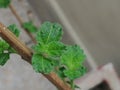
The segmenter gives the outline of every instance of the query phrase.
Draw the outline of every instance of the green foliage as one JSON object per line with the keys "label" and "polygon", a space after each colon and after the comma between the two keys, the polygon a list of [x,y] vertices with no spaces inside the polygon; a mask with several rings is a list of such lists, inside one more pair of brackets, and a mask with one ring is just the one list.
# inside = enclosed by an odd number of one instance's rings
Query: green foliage
{"label": "green foliage", "polygon": [[69,78],[70,80],[74,80],[74,79],[78,78],[84,74],[85,70],[84,65],[83,67],[83,62],[85,58],[85,56],[83,52],[83,50],[81,50],[79,46],[75,45],[73,46],[68,46],[66,51],[64,51],[64,52],[61,56],[61,62],[60,62],[62,66],[64,66],[65,67],[64,72],[63,70],[65,76]]}
{"label": "green foliage", "polygon": [[29,32],[33,33],[37,32],[38,29],[37,28],[31,21],[29,22],[24,22],[22,26],[23,26],[24,29],[29,31]]}
{"label": "green foliage", "polygon": [[18,37],[20,35],[20,31],[15,24],[11,24],[13,25],[9,25],[8,28],[8,29]]}
{"label": "green foliage", "polygon": [[38,43],[40,43],[47,44],[52,41],[59,41],[61,38],[62,34],[63,34],[61,25],[60,25],[56,23],[44,22],[46,23],[42,24],[40,28],[36,38]]}
{"label": "green foliage", "polygon": [[0,0],[0,8],[7,8],[9,5],[11,1],[12,0]]}
{"label": "green foliage", "polygon": [[0,53],[0,65],[2,66],[8,61],[9,57],[9,53]]}
{"label": "green foliage", "polygon": [[[15,51],[8,43],[1,39],[0,40],[0,65],[2,66],[8,61],[10,56],[8,56],[12,53],[15,53]],[[15,26],[17,25],[12,24],[14,25],[11,25],[7,28],[17,36],[19,36],[19,29]]]}
{"label": "green foliage", "polygon": [[5,41],[1,40],[0,41],[0,53],[3,53],[5,49],[6,51],[9,47],[9,46]]}
{"label": "green foliage", "polygon": [[80,47],[76,45],[71,46],[63,44],[64,43],[60,42],[61,38],[63,33],[61,25],[54,23],[46,22],[42,24],[38,32],[37,31],[36,41],[37,39],[37,44],[33,46],[34,53],[32,58],[32,62],[33,68],[34,68],[36,72],[45,73],[43,74],[48,74],[53,71],[57,73],[63,80],[65,80],[67,79],[68,84],[70,84],[73,90],[77,86],[72,82],[77,78],[78,78],[83,75],[86,71],[86,69],[83,65],[84,59],[85,61],[85,56],[82,49],[80,49]]}
{"label": "green foliage", "polygon": [[[65,45],[59,41],[61,37],[62,33],[61,26],[56,23],[45,22],[45,23],[41,25],[40,31],[38,31],[37,37],[37,41],[38,43],[34,46],[33,47],[33,48],[35,52],[35,56],[34,54],[32,59],[33,67],[36,71],[38,71],[42,73],[49,73],[45,70],[48,69],[47,71],[52,72],[51,71],[55,68],[54,67],[59,64],[58,61],[61,54],[65,48]],[[38,60],[37,58],[36,60],[36,53],[38,57],[39,54],[40,56],[39,61],[46,62],[46,63],[38,63]],[[44,68],[47,67],[44,70],[43,67],[40,67],[36,69],[34,68],[38,67],[38,64],[40,65],[39,66],[44,66]],[[43,64],[45,65],[42,65]]]}
{"label": "green foliage", "polygon": [[4,52],[9,49],[9,45],[3,40],[0,40],[0,65],[2,66],[6,63],[9,58],[9,54]]}
{"label": "green foliage", "polygon": [[10,47],[5,41],[1,39],[0,42],[0,65],[2,66],[6,63],[9,58],[9,52],[6,50],[9,50],[9,46]]}
{"label": "green foliage", "polygon": [[51,41],[53,42],[49,42],[48,44],[39,43],[33,47],[35,52],[42,55],[46,58],[55,58],[59,57],[65,48],[65,45],[62,43],[58,41]]}
{"label": "green foliage", "polygon": [[51,72],[53,70],[54,66],[51,62],[51,61],[45,58],[41,55],[37,54],[34,54],[32,59],[32,63],[33,67],[36,72],[41,72],[45,74],[47,74]]}

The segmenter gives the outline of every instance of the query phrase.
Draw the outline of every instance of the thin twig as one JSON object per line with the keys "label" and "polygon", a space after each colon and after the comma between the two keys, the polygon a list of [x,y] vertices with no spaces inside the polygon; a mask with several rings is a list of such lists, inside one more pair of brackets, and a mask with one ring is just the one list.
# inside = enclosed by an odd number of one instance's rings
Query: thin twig
{"label": "thin twig", "polygon": [[[9,7],[11,11],[15,16],[19,23],[20,23],[21,27],[23,27],[23,21],[21,17],[19,16],[14,7],[10,4]],[[27,33],[27,34],[31,39],[35,44],[36,42],[36,41],[33,35],[27,30],[24,31]]]}
{"label": "thin twig", "polygon": [[[29,48],[28,49],[24,43],[23,43],[11,32],[2,24],[0,22],[0,34],[3,39],[7,41],[5,42],[7,42],[21,55],[23,59],[31,64],[32,52]],[[43,74],[46,78],[52,82],[59,90],[71,90],[71,89],[68,84],[66,84],[63,80],[58,77],[58,75],[53,72],[52,71],[49,75],[47,74]]]}

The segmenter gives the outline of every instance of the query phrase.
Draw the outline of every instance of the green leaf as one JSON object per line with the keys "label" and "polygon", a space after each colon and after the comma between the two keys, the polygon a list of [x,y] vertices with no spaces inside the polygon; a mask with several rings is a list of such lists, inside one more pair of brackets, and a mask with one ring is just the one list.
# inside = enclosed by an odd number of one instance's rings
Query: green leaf
{"label": "green leaf", "polygon": [[63,71],[65,76],[69,78],[71,80],[75,80],[73,79],[79,78],[79,77],[84,75],[86,71],[86,68],[82,66],[79,66],[83,68],[76,69],[78,68],[71,70],[72,69],[67,69]]}
{"label": "green leaf", "polygon": [[20,35],[20,31],[15,24],[11,24],[13,25],[9,25],[8,28],[8,29],[18,37]]}
{"label": "green leaf", "polygon": [[40,30],[37,34],[37,37],[36,37],[38,44],[39,42],[42,43],[46,44],[52,41],[59,41],[61,38],[62,34],[63,34],[61,25],[60,25],[56,23],[45,22],[41,25]]}
{"label": "green leaf", "polygon": [[0,65],[2,66],[7,62],[9,58],[9,54],[7,53],[4,53],[0,54]]}
{"label": "green leaf", "polygon": [[42,56],[38,54],[34,54],[32,58],[32,64],[33,68],[36,72],[45,73],[43,74],[48,74],[54,69],[54,65],[53,64],[50,60],[46,59]]}
{"label": "green leaf", "polygon": [[[43,59],[38,60],[41,62],[40,60],[42,60],[42,61],[47,63],[47,65],[43,67],[47,69],[44,70],[40,68],[42,67],[38,65],[42,65],[40,64],[42,63],[36,64],[33,66],[36,71],[45,72],[43,73],[48,73],[49,70],[50,71],[54,70],[55,67],[59,65],[60,56],[65,49],[66,48],[64,44],[59,41],[61,38],[63,31],[62,33],[62,28],[59,24],[55,23],[46,22],[42,24],[40,30],[37,34],[37,41],[38,43],[34,46],[33,47],[33,48],[35,52],[35,54],[33,56],[35,55],[36,58],[36,55],[40,55],[39,57]],[[49,67],[50,65],[51,67],[50,69]],[[34,58],[33,60],[35,61]],[[48,67],[47,66],[48,64]],[[48,68],[48,71],[47,70]]]}
{"label": "green leaf", "polygon": [[0,0],[0,8],[4,8],[8,7],[11,1],[12,0]]}
{"label": "green leaf", "polygon": [[5,49],[6,51],[9,47],[9,44],[8,44],[3,40],[1,38],[0,43],[0,54],[4,52]]}
{"label": "green leaf", "polygon": [[57,71],[56,72],[60,78],[64,80],[66,77],[64,74],[64,72],[62,72],[66,69],[63,67],[59,67]]}
{"label": "green leaf", "polygon": [[29,22],[24,22],[22,26],[24,26],[22,27],[32,33],[35,33],[37,31],[37,27],[34,25],[33,24],[31,21]]}
{"label": "green leaf", "polygon": [[76,45],[72,46],[68,46],[66,51],[62,54],[60,64],[61,62],[61,66],[62,64],[66,69],[63,71],[66,77],[67,77],[71,80],[73,80],[81,76],[82,76],[85,71],[85,68],[83,66],[83,61],[85,60],[85,56],[82,49],[80,49],[80,47]]}
{"label": "green leaf", "polygon": [[52,41],[54,42],[50,42],[48,45],[48,54],[51,56],[60,56],[65,49],[66,47],[63,43],[56,41]]}
{"label": "green leaf", "polygon": [[[9,58],[9,54],[12,53],[13,53],[13,51],[12,47],[10,47],[8,43],[1,39],[0,42],[0,65],[2,66],[7,62]],[[15,51],[14,50],[14,52],[15,52]]]}
{"label": "green leaf", "polygon": [[60,56],[65,49],[66,48],[64,44],[60,42],[56,41],[54,41],[47,44],[39,43],[38,44],[34,46],[34,51],[37,53],[42,55],[46,58],[54,59],[58,57],[60,57]]}

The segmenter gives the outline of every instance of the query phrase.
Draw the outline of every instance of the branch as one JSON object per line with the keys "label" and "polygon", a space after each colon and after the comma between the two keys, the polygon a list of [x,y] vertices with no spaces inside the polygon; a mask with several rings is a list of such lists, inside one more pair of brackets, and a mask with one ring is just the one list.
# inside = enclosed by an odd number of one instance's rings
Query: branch
{"label": "branch", "polygon": [[[14,7],[10,4],[9,7],[11,11],[15,16],[21,26],[22,28],[23,26],[22,27],[23,21],[16,11]],[[34,43],[36,43],[36,41],[32,34],[27,30],[25,30],[25,31]]]}
{"label": "branch", "polygon": [[[23,59],[31,64],[32,52],[29,48],[28,49],[24,43],[23,43],[11,32],[2,24],[0,22],[0,35],[5,41],[6,39],[6,43],[7,41],[18,53],[19,54],[20,54]],[[67,84],[62,80],[58,77],[58,75],[53,72],[52,71],[49,75],[45,74],[43,74],[46,78],[52,82],[58,89],[63,90],[71,90],[71,88],[67,85],[69,84]]]}

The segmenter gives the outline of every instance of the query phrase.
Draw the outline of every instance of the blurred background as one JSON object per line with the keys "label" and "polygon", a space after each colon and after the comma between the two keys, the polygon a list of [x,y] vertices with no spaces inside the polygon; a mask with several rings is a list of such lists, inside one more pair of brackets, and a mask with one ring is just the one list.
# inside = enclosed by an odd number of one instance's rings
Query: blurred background
{"label": "blurred background", "polygon": [[[12,4],[16,11],[19,15],[24,21],[28,21],[31,20],[38,26],[45,21],[59,22],[64,27],[64,31],[63,42],[67,43],[68,44],[79,44],[84,50],[87,56],[87,58],[85,64],[88,69],[88,73],[89,72],[110,62],[114,65],[116,71],[119,77],[120,73],[120,69],[119,71],[120,61],[120,54],[119,56],[120,50],[120,24],[120,1],[118,0],[64,0],[12,0],[11,4]],[[0,68],[0,90],[49,90],[49,89],[53,90],[57,90],[50,82],[41,75],[35,73],[30,65],[21,59],[21,57],[17,55],[11,55],[11,60],[9,60],[5,66]],[[5,9],[0,9],[0,22],[1,22],[8,26],[9,24],[16,23],[19,27],[20,28],[22,33],[20,37],[22,41],[26,43],[28,46],[32,46],[31,39],[29,38],[21,27],[19,23],[19,22],[9,8]],[[101,87],[105,86],[103,85],[97,87],[99,88],[94,88],[89,90],[103,90]],[[106,90],[111,90],[109,89],[103,89]]]}

